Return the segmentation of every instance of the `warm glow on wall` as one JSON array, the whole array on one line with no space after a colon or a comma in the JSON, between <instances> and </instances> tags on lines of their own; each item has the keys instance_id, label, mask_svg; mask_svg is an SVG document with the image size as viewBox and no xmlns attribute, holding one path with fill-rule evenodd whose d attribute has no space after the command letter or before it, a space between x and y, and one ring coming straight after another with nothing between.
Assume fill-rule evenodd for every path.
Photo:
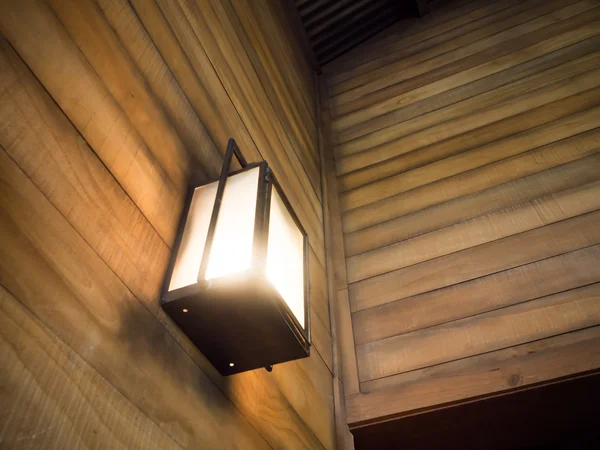
<instances>
[{"instance_id":1,"label":"warm glow on wall","mask_svg":"<svg viewBox=\"0 0 600 450\"><path fill-rule=\"evenodd\" d=\"M162 307L222 374L227 375L309 356L310 330L307 256L308 238L266 162L246 164L234 141L230 140L220 180L192 189L165 284ZM235 173L229 173L231 159L235 153L243 168Z\"/></svg>"}]
</instances>

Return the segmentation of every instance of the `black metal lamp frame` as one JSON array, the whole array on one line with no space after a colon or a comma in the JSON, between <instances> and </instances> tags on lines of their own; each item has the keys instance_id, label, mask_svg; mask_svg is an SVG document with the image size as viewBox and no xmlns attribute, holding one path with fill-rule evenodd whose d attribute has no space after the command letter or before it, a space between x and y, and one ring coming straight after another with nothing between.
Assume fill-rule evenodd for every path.
<instances>
[{"instance_id":1,"label":"black metal lamp frame","mask_svg":"<svg viewBox=\"0 0 600 450\"><path fill-rule=\"evenodd\" d=\"M189 191L176 238L162 293L161 306L166 312L224 376L261 367L269 368L274 364L309 356L311 340L308 257L308 237L306 233L274 175L265 161L247 164L234 140L230 138L221 172L203 254L196 283L169 292L169 287L193 195L197 186L192 187ZM205 280L223 195L228 177L259 167L259 174L251 269L245 273L222 277L209 281ZM302 327L289 307L274 287L266 279L266 265L271 196L273 189L276 190L301 233L304 241L304 327ZM229 173L231 162L235 154L242 169Z\"/></svg>"}]
</instances>

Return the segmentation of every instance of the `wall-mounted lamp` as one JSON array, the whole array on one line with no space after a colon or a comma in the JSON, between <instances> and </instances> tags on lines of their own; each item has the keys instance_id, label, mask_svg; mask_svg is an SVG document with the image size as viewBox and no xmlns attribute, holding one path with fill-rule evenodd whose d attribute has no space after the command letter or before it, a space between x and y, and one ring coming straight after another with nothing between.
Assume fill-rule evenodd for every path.
<instances>
[{"instance_id":1,"label":"wall-mounted lamp","mask_svg":"<svg viewBox=\"0 0 600 450\"><path fill-rule=\"evenodd\" d=\"M247 164L234 141L230 139L219 181L192 189L181 222L163 292L162 307L222 375L228 375L305 357L310 354L310 328L308 274L308 238L266 162ZM229 174L234 153L243 169Z\"/></svg>"}]
</instances>

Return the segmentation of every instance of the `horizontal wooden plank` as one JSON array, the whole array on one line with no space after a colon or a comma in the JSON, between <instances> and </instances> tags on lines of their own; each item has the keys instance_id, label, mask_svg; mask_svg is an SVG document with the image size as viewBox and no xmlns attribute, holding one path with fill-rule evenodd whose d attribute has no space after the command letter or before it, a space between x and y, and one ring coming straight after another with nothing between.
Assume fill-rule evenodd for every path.
<instances>
[{"instance_id":1,"label":"horizontal wooden plank","mask_svg":"<svg viewBox=\"0 0 600 450\"><path fill-rule=\"evenodd\" d=\"M600 37L596 36L556 50L546 53L519 64L483 78L422 99L386 114L362 122L351 128L337 133L336 142L342 143L363 137L365 138L380 131L384 133L386 128L391 127L395 125L461 101L493 90L515 81L521 80L525 82L528 78L540 72L560 65L598 50Z\"/></svg>"},{"instance_id":2,"label":"horizontal wooden plank","mask_svg":"<svg viewBox=\"0 0 600 450\"><path fill-rule=\"evenodd\" d=\"M481 245L593 211L600 208L600 180L588 184L526 202L509 209L502 210L428 233L385 247L348 258L346 262L349 283L351 283L434 259L446 255Z\"/></svg>"},{"instance_id":3,"label":"horizontal wooden plank","mask_svg":"<svg viewBox=\"0 0 600 450\"><path fill-rule=\"evenodd\" d=\"M465 319L368 344L357 346L357 356L361 381L366 381L493 351L542 339L569 332L594 326L600 324L600 283L545 297Z\"/></svg>"},{"instance_id":4,"label":"horizontal wooden plank","mask_svg":"<svg viewBox=\"0 0 600 450\"><path fill-rule=\"evenodd\" d=\"M425 98L477 80L509 68L542 55L590 38L597 35L600 30L600 25L593 21L600 12L600 8L593 13L586 12L564 22L569 30L561 34L553 25L544 30L548 35L541 35L530 45L526 47L527 40L518 38L513 52L486 62L487 58L481 60L477 65L449 76L444 71L451 71L451 67L432 72L430 77L417 77L417 81L408 80L396 86L397 94L384 100L351 113L339 117L332 122L335 132L349 128L361 122L390 112ZM357 106L353 103L348 105Z\"/></svg>"},{"instance_id":5,"label":"horizontal wooden plank","mask_svg":"<svg viewBox=\"0 0 600 450\"><path fill-rule=\"evenodd\" d=\"M595 76L587 80L587 89L580 91L571 88L566 80L559 82L572 96L560 97L561 93L557 92L558 99L544 105L544 94L537 96L533 92L534 102L540 102L538 107L530 112L526 110L515 116L502 118L496 122L486 123L485 114L479 114L482 118L473 120L481 123L481 128L472 129L467 128L463 134L453 135L451 131L443 131L442 134L451 138L440 142L428 137L427 129L417 133L414 142L410 135L398 140L413 142L405 154L404 148L395 146L393 142L377 148L341 159L337 166L340 171L358 171L354 173L340 173L340 183L344 186L345 190L386 179L403 172L453 156L478 147L496 145L503 139L514 139L518 136L527 132L535 134L545 125L549 128L553 127L552 121L558 124L571 120L569 116L593 107L597 105L598 87L593 85ZM469 117L457 119L456 124L464 127ZM491 106L488 112L492 117L497 109ZM420 146L417 139L425 137L425 145ZM511 106L501 105L498 110L509 110ZM443 124L432 128L445 130ZM551 142L548 137L544 142ZM351 194L344 194L344 198Z\"/></svg>"},{"instance_id":6,"label":"horizontal wooden plank","mask_svg":"<svg viewBox=\"0 0 600 450\"><path fill-rule=\"evenodd\" d=\"M589 247L496 273L473 280L354 313L352 317L356 345L360 345L463 318L587 285L600 282L600 245L594 245Z\"/></svg>"},{"instance_id":7,"label":"horizontal wooden plank","mask_svg":"<svg viewBox=\"0 0 600 450\"><path fill-rule=\"evenodd\" d=\"M373 80L377 74L386 72L388 67L399 61L412 60L415 64L476 40L481 36L485 37L489 33L493 33L494 27L485 27L491 24L500 24L502 19L507 18L531 7L533 2L518 2L514 0L504 0L487 4L479 10L487 9L488 14L476 20L470 22L409 46L403 46L396 50L392 49L393 45L387 46L387 52L372 60L356 67L346 74L353 73L346 80L331 87L332 95L339 95L348 90ZM380 39L379 46L374 49L379 50L380 46L385 46Z\"/></svg>"},{"instance_id":8,"label":"horizontal wooden plank","mask_svg":"<svg viewBox=\"0 0 600 450\"><path fill-rule=\"evenodd\" d=\"M344 239L347 257L353 256L461 222L489 213L514 206L547 195L572 188L598 179L600 171L600 155L597 153L588 157L534 173L530 175L424 209L345 235ZM600 152L600 144L597 150Z\"/></svg>"},{"instance_id":9,"label":"horizontal wooden plank","mask_svg":"<svg viewBox=\"0 0 600 450\"><path fill-rule=\"evenodd\" d=\"M407 18L392 26L375 37L349 52L342 58L327 66L328 82L332 88L336 85L357 75L354 69L360 71L362 65L378 59L383 55L402 48L412 46L453 29L460 28L471 22L487 15L490 10L485 8L489 2L482 0L471 1L467 0L460 0L451 5L446 5L434 10L429 14L422 18L415 19Z\"/></svg>"},{"instance_id":10,"label":"horizontal wooden plank","mask_svg":"<svg viewBox=\"0 0 600 450\"><path fill-rule=\"evenodd\" d=\"M2 377L3 388L0 392L2 427L0 441L8 448L41 448L50 449L108 447L115 449L184 449L172 439L69 347L46 328L9 293L0 285L0 356L3 362Z\"/></svg>"},{"instance_id":11,"label":"horizontal wooden plank","mask_svg":"<svg viewBox=\"0 0 600 450\"><path fill-rule=\"evenodd\" d=\"M396 94L392 88L389 93L379 92L408 79L426 74L442 67L470 57L481 52L478 58L470 58L470 63L477 65L477 61L486 61L494 59L510 48L511 40L521 36L526 39L526 35L554 23L558 20L572 17L593 7L590 3L570 0L560 0L540 3L523 2L519 5L519 9L528 8L519 14L507 16L502 14L494 21L476 32L461 36L454 39L448 37L439 48L422 51L395 62L389 63L383 67L352 79L337 86L336 95L331 102L346 114L355 108L343 108L342 106L361 98L359 109ZM461 64L459 70L470 66ZM496 53L490 50L498 45Z\"/></svg>"},{"instance_id":12,"label":"horizontal wooden plank","mask_svg":"<svg viewBox=\"0 0 600 450\"><path fill-rule=\"evenodd\" d=\"M485 9L488 14L464 24L408 46L404 46L401 42L396 42L386 45L383 38L379 36L378 45L374 50L382 54L377 58L359 65L348 71L344 75L345 80L331 86L332 95L338 95L363 83L373 79L372 74L377 73L393 63L410 58L417 62L436 56L446 51L459 47L459 45L447 44L458 40L463 41L478 30L486 30L485 26L512 15L524 9L529 8L531 4L519 4L514 0L504 0L485 5L480 11ZM385 53L381 52L381 47L387 49Z\"/></svg>"},{"instance_id":13,"label":"horizontal wooden plank","mask_svg":"<svg viewBox=\"0 0 600 450\"><path fill-rule=\"evenodd\" d=\"M403 121L399 120L396 124L339 145L337 149L338 158L352 155L403 137L445 122L450 126L454 123L453 119L480 111L484 113L490 106L504 103L508 98L516 102L521 100L519 96L528 95L532 90L538 93L546 86L593 69L599 66L600 52L593 52L582 57L567 61L559 65L483 93L421 115L415 113L413 118ZM600 39L599 37L597 46L600 46ZM430 106L432 110L436 106Z\"/></svg>"},{"instance_id":14,"label":"horizontal wooden plank","mask_svg":"<svg viewBox=\"0 0 600 450\"><path fill-rule=\"evenodd\" d=\"M596 105L595 99L599 91L600 68L536 90L517 99L510 99L500 104L423 130L354 156L377 156L393 151L396 155L392 161L386 161L346 175L340 178L341 189L349 192L342 194L343 207L349 208L361 206L371 201L376 201L396 191L389 186L401 184L396 181L405 172L475 148L490 144L564 118L568 115Z\"/></svg>"},{"instance_id":15,"label":"horizontal wooden plank","mask_svg":"<svg viewBox=\"0 0 600 450\"><path fill-rule=\"evenodd\" d=\"M368 205L348 211L343 217L344 231L349 232L370 226L437 203L475 192L488 187L518 178L514 172L496 172L507 167L514 167L516 159L526 160L532 156L525 152L562 155L581 150L569 146L575 142L580 142L592 153L597 144L597 129L588 134L582 134L597 125L596 115L600 113L600 108L594 108L508 138L471 151L465 152L406 173L407 181L411 183L411 189L396 195ZM559 165L574 159L561 159ZM531 173L526 170L519 172L524 175ZM486 180L481 179L484 173L488 176ZM452 186L452 190L448 190L446 186ZM418 201L418 206L414 205L413 201ZM419 173L424 178L418 178ZM450 176L453 172L458 174Z\"/></svg>"},{"instance_id":16,"label":"horizontal wooden plank","mask_svg":"<svg viewBox=\"0 0 600 450\"><path fill-rule=\"evenodd\" d=\"M597 350L600 343L600 326L545 339L437 366L383 379L362 383L364 393L346 398L348 420L351 425L382 417L407 414L411 412L481 396L491 395L519 387L524 387L586 372L597 368L600 364L600 354Z\"/></svg>"},{"instance_id":17,"label":"horizontal wooden plank","mask_svg":"<svg viewBox=\"0 0 600 450\"><path fill-rule=\"evenodd\" d=\"M600 212L596 211L570 219L449 255L355 283L351 284L349 288L352 312L373 307L408 297L442 288L561 254L570 251L599 243L600 235Z\"/></svg>"}]
</instances>

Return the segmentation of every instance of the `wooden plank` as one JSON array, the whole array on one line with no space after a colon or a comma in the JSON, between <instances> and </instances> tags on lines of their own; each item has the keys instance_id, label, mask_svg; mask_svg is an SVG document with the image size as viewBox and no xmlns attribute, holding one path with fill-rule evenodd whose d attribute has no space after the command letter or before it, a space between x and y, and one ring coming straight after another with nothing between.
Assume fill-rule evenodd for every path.
<instances>
[{"instance_id":1,"label":"wooden plank","mask_svg":"<svg viewBox=\"0 0 600 450\"><path fill-rule=\"evenodd\" d=\"M400 184L396 181L405 172L475 148L480 147L552 122L597 104L593 100L598 97L600 72L600 68L558 82L513 99L434 126L348 158L360 158L364 160L373 158L377 161L386 158L378 164L368 166L340 178L341 192L353 190L342 195L342 207L357 207L370 202L371 198L379 199L395 190L389 186ZM389 155L394 154L392 162L384 154Z\"/></svg>"},{"instance_id":2,"label":"wooden plank","mask_svg":"<svg viewBox=\"0 0 600 450\"><path fill-rule=\"evenodd\" d=\"M535 199L597 180L600 172L600 157L597 153L586 158L541 171L528 176L461 197L354 232L344 236L347 257L353 256L461 222L489 213L518 205Z\"/></svg>"},{"instance_id":3,"label":"wooden plank","mask_svg":"<svg viewBox=\"0 0 600 450\"><path fill-rule=\"evenodd\" d=\"M192 29L185 26L186 22L177 20L172 17L169 23L154 0L132 0L131 5L167 64L197 115L210 134L214 142L221 146L232 136L243 151L246 158L250 160L261 160L260 154L222 85L214 71L205 69L211 65L202 48L193 47L189 44L195 40Z\"/></svg>"},{"instance_id":4,"label":"wooden plank","mask_svg":"<svg viewBox=\"0 0 600 450\"><path fill-rule=\"evenodd\" d=\"M165 328L128 290L60 214L14 164L2 150L0 156L0 188L2 255L0 259L0 283L28 309L35 312L45 326L84 359L87 363L153 421L179 445L205 447L221 446L225 442L232 446L271 448L214 384Z\"/></svg>"},{"instance_id":5,"label":"wooden plank","mask_svg":"<svg viewBox=\"0 0 600 450\"><path fill-rule=\"evenodd\" d=\"M488 10L483 8L488 2L481 0L474 1L463 0L459 3L455 2L453 6L435 10L424 18L410 18L404 19L354 50L349 52L341 59L326 67L329 85L333 87L341 82L354 76L353 68L379 58L383 55L398 48L412 46L452 29L459 28L488 14Z\"/></svg>"},{"instance_id":6,"label":"wooden plank","mask_svg":"<svg viewBox=\"0 0 600 450\"><path fill-rule=\"evenodd\" d=\"M593 211L600 208L600 180L594 182L536 199L508 209L502 210L428 233L385 247L348 258L346 262L349 283L351 283L406 267L511 236Z\"/></svg>"},{"instance_id":7,"label":"wooden plank","mask_svg":"<svg viewBox=\"0 0 600 450\"><path fill-rule=\"evenodd\" d=\"M577 3L573 0L563 0L559 1L536 3L526 2L509 9L485 18L489 20L497 17L485 26L473 32L454 38L442 35L438 36L443 44L433 48L417 52L395 61L391 61L384 66L337 85L332 101L334 105L340 106L416 76L438 69L444 66L486 50L482 55L484 60L494 59L495 53L487 57L486 55L492 47L501 45L509 48L509 41L517 36L521 36L544 27L552 23L552 18L547 16L550 12L557 16L562 17L560 9L567 6L575 16L576 11L585 11L591 7L584 3ZM515 9L521 10L526 9L519 14L506 14Z\"/></svg>"},{"instance_id":8,"label":"wooden plank","mask_svg":"<svg viewBox=\"0 0 600 450\"><path fill-rule=\"evenodd\" d=\"M16 3L2 2L0 18L3 32L56 102L117 180L167 243L172 242L177 225L178 208L182 207L184 180L175 176L169 165L163 167L161 160L164 155L155 155L153 148L146 145L134 125L121 108L57 19L45 5L22 2L18 8ZM6 78L5 90L20 75L9 75L23 65L6 40L2 40L2 72ZM42 38L33 30L41 30ZM68 80L68 89L63 85Z\"/></svg>"},{"instance_id":9,"label":"wooden plank","mask_svg":"<svg viewBox=\"0 0 600 450\"><path fill-rule=\"evenodd\" d=\"M40 190L73 225L106 263L137 297L152 305L160 295L160 288L170 256L170 249L160 237L112 175L85 142L39 83L14 53L5 48L1 54L3 72L8 74L13 81L0 92L0 145ZM138 182L147 181L142 178Z\"/></svg>"},{"instance_id":10,"label":"wooden plank","mask_svg":"<svg viewBox=\"0 0 600 450\"><path fill-rule=\"evenodd\" d=\"M484 31L488 31L484 26L495 23L530 7L531 2L518 4L517 0L503 0L505 1L494 2L484 6L488 14L478 19L447 31L409 46L404 46L402 41L398 41L385 47L387 51L376 58L355 67L344 74L346 80L331 86L332 95L338 95L360 84L357 80L368 80L367 75L390 64L406 58L416 58L419 62L459 46L453 43L458 40L464 41L467 36L479 36ZM382 44L381 39L378 46L373 49L377 52ZM393 46L400 46L398 50L393 50ZM424 58L417 55L425 55Z\"/></svg>"},{"instance_id":11,"label":"wooden plank","mask_svg":"<svg viewBox=\"0 0 600 450\"><path fill-rule=\"evenodd\" d=\"M493 351L598 325L600 321L600 283L549 296L431 328L363 345L356 348L361 382Z\"/></svg>"},{"instance_id":12,"label":"wooden plank","mask_svg":"<svg viewBox=\"0 0 600 450\"><path fill-rule=\"evenodd\" d=\"M600 229L598 225L600 218L600 212L596 211L479 246L355 283L351 284L349 288L352 311L354 312L467 281L526 264L599 243Z\"/></svg>"},{"instance_id":13,"label":"wooden plank","mask_svg":"<svg viewBox=\"0 0 600 450\"><path fill-rule=\"evenodd\" d=\"M205 129L175 78L129 3L124 0L97 0L97 8L89 8L89 20L93 21L102 29L108 25L114 32L114 36L125 51L134 62L154 96L163 108L170 122L188 152L195 155L210 179L217 179L220 173L222 165L222 157L225 152L226 146L225 142L215 143ZM109 51L117 52L116 48L111 46ZM95 44L93 47L83 47L85 53L85 48L96 48Z\"/></svg>"},{"instance_id":14,"label":"wooden plank","mask_svg":"<svg viewBox=\"0 0 600 450\"><path fill-rule=\"evenodd\" d=\"M432 111L424 114L415 113L413 117L382 129L341 144L337 147L336 152L338 158L352 155L420 131L477 111L485 112L493 105L500 105L508 99L519 101L521 95L531 95L532 91L538 92L549 85L583 73L598 67L598 60L600 52L594 52L579 58L572 60L522 79L504 85L500 87ZM596 44L600 47L600 38ZM435 105L429 108L434 109Z\"/></svg>"},{"instance_id":15,"label":"wooden plank","mask_svg":"<svg viewBox=\"0 0 600 450\"><path fill-rule=\"evenodd\" d=\"M354 450L354 441L353 436L348 427L348 424L346 416L346 410L344 390L343 383L340 378L336 376L333 381L334 385L334 391L336 419L336 450Z\"/></svg>"},{"instance_id":16,"label":"wooden plank","mask_svg":"<svg viewBox=\"0 0 600 450\"><path fill-rule=\"evenodd\" d=\"M416 117L453 104L477 95L488 92L515 81L522 80L526 81L529 77L540 72L560 65L595 51L599 48L600 37L596 36L534 58L478 80L438 93L386 114L362 122L351 128L337 133L336 138L340 144L364 136L366 140L370 134L374 134L387 128Z\"/></svg>"},{"instance_id":17,"label":"wooden plank","mask_svg":"<svg viewBox=\"0 0 600 450\"><path fill-rule=\"evenodd\" d=\"M345 390L345 395L351 395L359 392L358 385L358 370L356 354L349 303L348 289L343 289L336 292L334 301L336 305L335 311L337 328L335 337L337 344L341 350L342 366L342 380L347 380L344 382Z\"/></svg>"},{"instance_id":18,"label":"wooden plank","mask_svg":"<svg viewBox=\"0 0 600 450\"><path fill-rule=\"evenodd\" d=\"M182 448L133 404L112 386L82 358L45 327L10 294L0 285L0 353L3 363L1 377L3 388L0 392L0 401L2 405L0 440L6 448L40 448L51 449L107 447L115 449L173 449Z\"/></svg>"},{"instance_id":19,"label":"wooden plank","mask_svg":"<svg viewBox=\"0 0 600 450\"><path fill-rule=\"evenodd\" d=\"M333 344L329 329L325 325L320 317L316 313L312 307L310 311L311 317L311 336L313 351L316 350L323 361L329 370L331 378L333 372Z\"/></svg>"},{"instance_id":20,"label":"wooden plank","mask_svg":"<svg viewBox=\"0 0 600 450\"><path fill-rule=\"evenodd\" d=\"M438 70L430 72L428 76L419 77L397 85L393 96L386 95L385 100L348 114L342 116L332 121L335 132L349 128L361 122L390 112L428 97L477 80L509 68L542 55L565 47L592 37L596 36L600 30L598 23L594 21L600 10L575 16L575 20L564 20L564 27L568 30L562 33L554 26L550 26L529 40L519 38L515 40L513 51L502 45L502 52L506 54L490 61L487 57L480 60L477 65L472 66L460 71L452 65L445 66ZM346 104L358 109L357 102ZM530 40L532 45L526 45ZM462 62L458 61L456 66Z\"/></svg>"},{"instance_id":21,"label":"wooden plank","mask_svg":"<svg viewBox=\"0 0 600 450\"><path fill-rule=\"evenodd\" d=\"M580 113L574 114L546 125L510 137L479 148L456 155L405 173L402 180L403 186L411 186L405 192L347 212L344 216L344 232L353 231L400 216L409 212L480 190L495 185L490 178L486 184L464 184L459 181L461 178L472 181L483 173L489 174L491 170L508 165L519 155L532 150L544 152L544 145L551 154L554 149L562 153L564 146L574 140L582 139L573 136L593 129L597 122L598 107ZM428 196L422 195L420 199L420 206L416 209L406 200L429 190L440 193L438 189L452 184L453 191L442 193L443 200L432 202ZM502 174L498 173L491 178L504 177L502 182L518 178L506 173ZM595 131L589 135L593 140L596 136ZM592 141L587 145L595 145Z\"/></svg>"},{"instance_id":22,"label":"wooden plank","mask_svg":"<svg viewBox=\"0 0 600 450\"><path fill-rule=\"evenodd\" d=\"M331 327L330 322L330 308L327 291L327 283L328 281L326 271L321 265L315 253L312 249L309 252L309 264L310 294L311 308L314 310L329 331Z\"/></svg>"},{"instance_id":23,"label":"wooden plank","mask_svg":"<svg viewBox=\"0 0 600 450\"><path fill-rule=\"evenodd\" d=\"M318 160L316 126L314 115L315 111L304 104L303 98L297 96L303 84L296 78L297 74L287 70L288 64L277 60L276 46L278 42L286 40L281 34L277 24L270 13L269 5L263 3L259 0L250 3L243 1L232 1L220 2L230 18L257 75L265 89L266 94L290 140L292 146L307 173L318 174L310 179L316 179L315 191L319 197L321 189L318 175L320 170ZM260 12L254 11L258 8Z\"/></svg>"},{"instance_id":24,"label":"wooden plank","mask_svg":"<svg viewBox=\"0 0 600 450\"><path fill-rule=\"evenodd\" d=\"M375 106L379 116L391 110L376 108L379 104L413 90L445 79L514 53L562 33L568 33L587 23L586 16L597 17L597 10L585 0L554 12L549 16L543 16L527 21L520 26L514 27L454 51L448 52L419 64L400 62L391 66L397 70L390 71L388 75L382 74L373 74L373 80L341 94L335 98L333 112L336 118L333 125L337 129L343 129L353 125L352 121L342 118L358 112L371 111L371 107ZM555 25L556 20L563 20ZM398 63L403 67L395 67Z\"/></svg>"},{"instance_id":25,"label":"wooden plank","mask_svg":"<svg viewBox=\"0 0 600 450\"><path fill-rule=\"evenodd\" d=\"M600 355L597 350L600 343L600 326L587 329L529 343L409 373L363 383L365 393L346 398L349 424L357 424L385 416L406 414L410 412L461 401L480 396L492 395L521 386L527 386L559 379L596 369L600 364Z\"/></svg>"},{"instance_id":26,"label":"wooden plank","mask_svg":"<svg viewBox=\"0 0 600 450\"><path fill-rule=\"evenodd\" d=\"M469 281L358 312L353 315L355 342L359 345L426 328L538 298L590 284L600 282L600 245L588 247Z\"/></svg>"},{"instance_id":27,"label":"wooden plank","mask_svg":"<svg viewBox=\"0 0 600 450\"><path fill-rule=\"evenodd\" d=\"M206 180L206 170L217 169L209 165L205 167L200 158L210 159L210 154L218 155L216 148L206 139L202 148L186 148L186 143L179 135L163 106L155 96L140 70L122 45L114 31L106 21L96 4L90 0L81 1L74 6L63 0L50 0L49 4L55 14L113 96L149 146L165 167L171 167L182 186L186 186L188 178L198 170L204 171L202 178ZM12 2L22 6L24 2ZM217 158L212 159L216 165Z\"/></svg>"},{"instance_id":28,"label":"wooden plank","mask_svg":"<svg viewBox=\"0 0 600 450\"><path fill-rule=\"evenodd\" d=\"M350 310L347 288L342 228L331 141L331 134L327 85L321 79L319 83L320 99L319 118L320 147L322 162L322 174L324 193L324 225L327 250L327 291L330 304L331 326L331 331L334 347L333 364L334 368L333 375L342 379L345 391L344 395L358 392L359 386ZM346 431L343 427L336 432L343 435Z\"/></svg>"}]
</instances>

